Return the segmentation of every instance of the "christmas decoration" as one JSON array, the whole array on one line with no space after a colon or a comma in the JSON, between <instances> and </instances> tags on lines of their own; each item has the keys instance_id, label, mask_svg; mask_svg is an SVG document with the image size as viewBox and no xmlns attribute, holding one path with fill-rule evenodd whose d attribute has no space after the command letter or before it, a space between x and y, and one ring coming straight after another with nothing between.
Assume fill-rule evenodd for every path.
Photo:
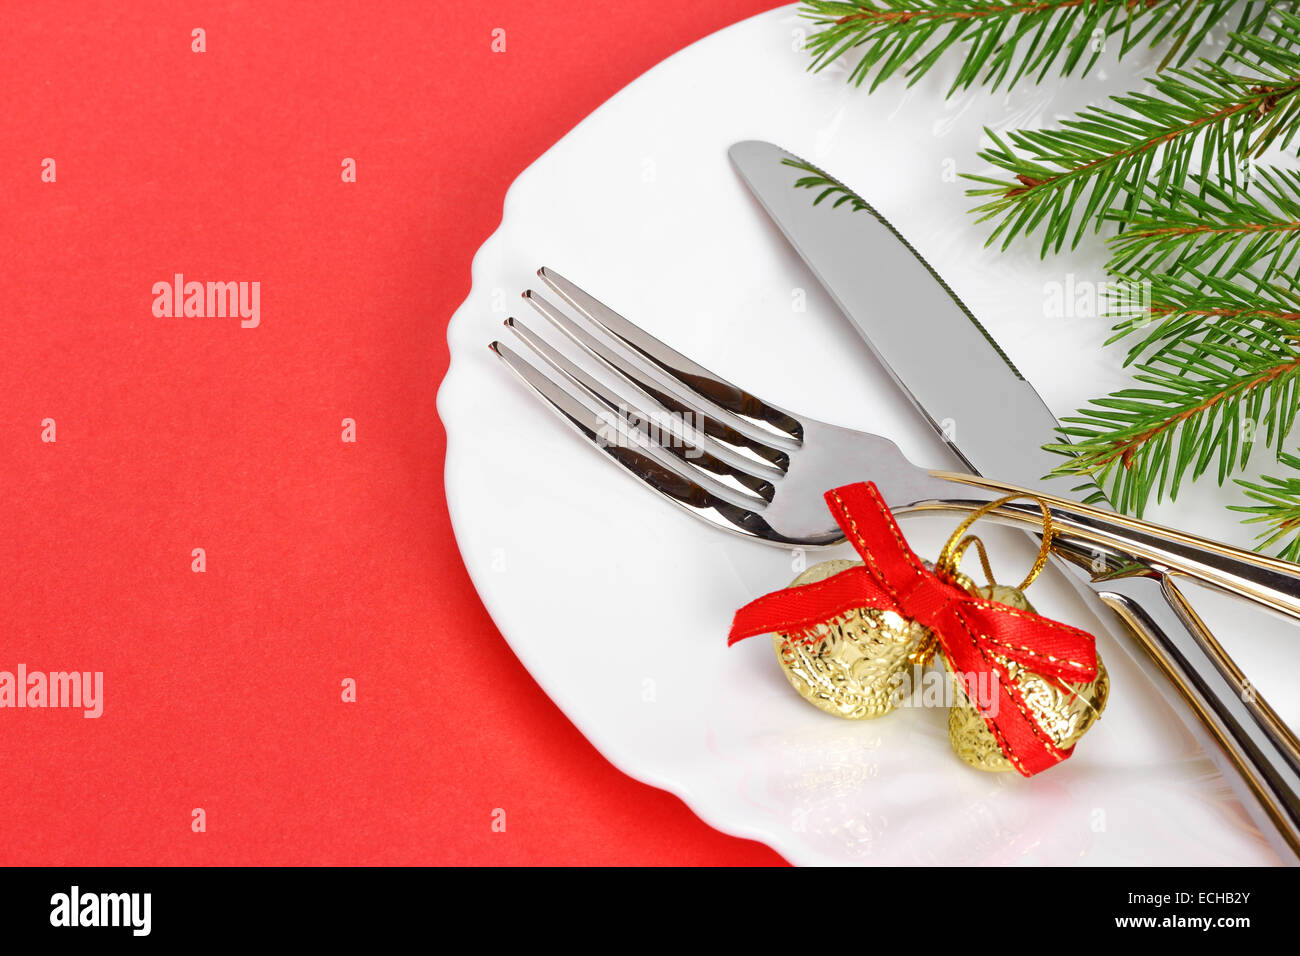
<instances>
[{"instance_id":1,"label":"christmas decoration","mask_svg":"<svg viewBox=\"0 0 1300 956\"><path fill-rule=\"evenodd\" d=\"M798 692L817 707L841 717L856 719L882 716L895 708L905 675L928 634L925 627L892 611L870 607L851 608L834 620L816 624L810 633L774 633L773 643L784 673ZM790 587L811 585L862 564L849 561L828 561L812 566L794 580Z\"/></svg>"},{"instance_id":2,"label":"christmas decoration","mask_svg":"<svg viewBox=\"0 0 1300 956\"><path fill-rule=\"evenodd\" d=\"M1014 660L1000 658L1008 676L1017 686L1040 726L1058 749L1069 750L1102 714L1109 694L1109 679L1099 653L1096 658L1097 675L1090 682L1068 685L1035 672ZM978 703L967 698L954 705L949 712L949 735L954 751L971 766L988 771L1009 771L1015 769L1000 748L997 740L980 713ZM989 599L1023 611L1035 612L1020 589L991 583L978 591Z\"/></svg>"},{"instance_id":3,"label":"christmas decoration","mask_svg":"<svg viewBox=\"0 0 1300 956\"><path fill-rule=\"evenodd\" d=\"M1039 616L1020 593L1044 567L1051 541L1050 513L1043 503L1044 536L1039 558L1019 589L995 585L982 542L965 532L975 520L1013 498L1000 499L976 511L959 526L933 566L923 563L911 550L874 484L853 484L826 493L827 504L862 560L825 562L808 569L786 589L761 597L736 613L728 643L771 632L778 659L790 683L812 704L841 718L860 719L882 717L906 699L908 670L941 658L957 691L949 717L950 740L957 754L971 766L992 771L1013 769L1029 777L1069 757L1076 742L1101 714L1108 696L1108 681L1091 634ZM975 545L991 581L981 590L957 569L963 554Z\"/></svg>"}]
</instances>

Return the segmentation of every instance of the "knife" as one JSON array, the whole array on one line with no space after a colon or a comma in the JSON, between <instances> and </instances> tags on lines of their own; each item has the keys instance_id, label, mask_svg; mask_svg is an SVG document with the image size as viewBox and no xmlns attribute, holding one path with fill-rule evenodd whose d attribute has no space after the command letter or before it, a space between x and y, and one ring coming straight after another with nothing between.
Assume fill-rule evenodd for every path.
<instances>
[{"instance_id":1,"label":"knife","mask_svg":"<svg viewBox=\"0 0 1300 956\"><path fill-rule=\"evenodd\" d=\"M1041 446L1056 437L1057 422L1045 403L971 312L897 230L866 203L813 202L816 194L795 185L814 166L769 142L747 141L732 145L729 156L743 181L921 414L974 474L994 473L1009 482L1079 502L1097 491L1094 485L1082 490L1047 476L1060 459ZM1065 548L1063 565L1082 593L1095 595L1116 611L1165 681L1156 682L1179 714L1198 738L1219 745L1208 748L1262 831L1287 863L1300 863L1300 742L1265 702L1258 697L1179 590L1173 575L1129 562L1121 573L1093 574L1094 554Z\"/></svg>"}]
</instances>

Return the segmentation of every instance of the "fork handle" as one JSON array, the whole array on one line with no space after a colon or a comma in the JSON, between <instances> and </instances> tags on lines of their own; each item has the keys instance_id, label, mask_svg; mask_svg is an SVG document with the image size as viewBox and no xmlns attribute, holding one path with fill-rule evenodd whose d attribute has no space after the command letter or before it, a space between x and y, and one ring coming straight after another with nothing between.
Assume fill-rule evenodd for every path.
<instances>
[{"instance_id":1,"label":"fork handle","mask_svg":"<svg viewBox=\"0 0 1300 956\"><path fill-rule=\"evenodd\" d=\"M1286 863L1300 863L1300 744L1272 709L1258 696L1237 666L1220 646L1177 587L1175 576L1144 570L1123 578L1089 584L1113 608L1140 642L1148 660L1166 680L1155 682L1193 733L1218 745L1206 748L1262 832ZM1065 546L1063 558L1086 567L1092 559L1086 552L1071 554L1072 546ZM1178 707L1178 696L1190 706Z\"/></svg>"},{"instance_id":2,"label":"fork handle","mask_svg":"<svg viewBox=\"0 0 1300 956\"><path fill-rule=\"evenodd\" d=\"M1300 863L1300 741L1254 689L1176 586L1180 572L1300 620L1300 567L1181 532L1031 490L965 474L932 471L934 477L961 484L970 501L950 497L917 503L916 509L970 510L1009 494L1023 494L1043 501L1051 510L1058 557L1093 572L1091 547L1110 557L1130 557L1136 561L1120 573L1101 579L1089 572L1087 584L1120 616L1146 653L1135 658L1167 678L1157 683L1191 732L1218 745L1206 748L1270 843L1286 863ZM1036 501L1009 502L988 516L1041 534L1042 516ZM1189 706L1176 706L1178 696Z\"/></svg>"},{"instance_id":3,"label":"fork handle","mask_svg":"<svg viewBox=\"0 0 1300 956\"><path fill-rule=\"evenodd\" d=\"M1158 571L1180 573L1300 621L1300 565L1253 553L1215 541L1029 489L966 474L935 471L932 476L969 487L971 501L956 497L917 503L913 510L942 509L973 509L1008 494L1021 494L1044 501L1051 510L1055 533L1060 539L1128 555ZM1004 523L1041 527L1041 513L1034 501L1013 501L988 515Z\"/></svg>"},{"instance_id":4,"label":"fork handle","mask_svg":"<svg viewBox=\"0 0 1300 956\"><path fill-rule=\"evenodd\" d=\"M1121 573L1098 579L1093 568L1095 547L1109 557L1145 557L1143 550L1154 554L1157 540L1161 549L1177 549L1177 555L1203 541L1210 557L1235 549L1179 533L1035 492L1025 492L1049 504L1055 527L1053 550L1059 558L1085 571L1083 582L1116 611L1143 650L1134 660L1165 679L1155 681L1191 732L1210 745L1206 748L1260 829L1286 863L1300 863L1300 741L1252 687L1179 590L1171 561L1161 569L1134 562ZM969 499L937 498L898 511L971 510L1020 489L967 475L932 473L968 485ZM989 518L1041 533L1042 514L1034 502L1025 506L1012 502L989 514ZM1242 552L1241 563L1254 574L1261 571L1251 553ZM1243 591L1208 577L1204 579L1238 593ZM1266 569L1282 563L1263 558Z\"/></svg>"}]
</instances>

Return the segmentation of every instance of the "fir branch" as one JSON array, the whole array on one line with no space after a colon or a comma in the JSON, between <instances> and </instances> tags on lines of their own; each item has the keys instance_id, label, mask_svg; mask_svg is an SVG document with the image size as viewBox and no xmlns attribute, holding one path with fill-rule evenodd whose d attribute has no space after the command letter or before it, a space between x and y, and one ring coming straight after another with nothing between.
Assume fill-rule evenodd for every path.
<instances>
[{"instance_id":1,"label":"fir branch","mask_svg":"<svg viewBox=\"0 0 1300 956\"><path fill-rule=\"evenodd\" d=\"M1125 230L1111 240L1113 255L1109 268L1118 274L1133 269L1155 272L1201 271L1229 278L1264 264L1263 279L1289 268L1300 245L1300 171L1249 167L1246 184L1224 186L1211 177L1196 174L1185 184L1172 184L1164 197L1150 188L1143 193L1141 209L1135 214L1112 210L1105 217L1125 222Z\"/></svg>"},{"instance_id":2,"label":"fir branch","mask_svg":"<svg viewBox=\"0 0 1300 956\"><path fill-rule=\"evenodd\" d=\"M1204 338L1214 339L1219 333L1247 337L1251 330L1261 326L1291 337L1300 336L1300 284L1294 276L1276 273L1267 280L1243 274L1232 280L1191 270L1184 275L1138 270L1127 273L1119 283L1130 291L1127 296L1119 296L1117 306L1108 309L1106 315L1117 322L1107 345L1138 332L1143 336L1130 347L1125 366L1188 341Z\"/></svg>"},{"instance_id":3,"label":"fir branch","mask_svg":"<svg viewBox=\"0 0 1300 956\"><path fill-rule=\"evenodd\" d=\"M1269 526L1257 536L1257 549L1265 549L1290 536L1276 555L1282 559L1292 561L1300 560L1300 477L1282 478L1263 476L1259 482L1235 479L1247 497L1259 503L1255 505L1230 505L1228 509L1252 515L1243 522L1249 524L1263 523ZM1284 452L1278 455L1279 462L1294 471L1300 472L1300 458Z\"/></svg>"},{"instance_id":4,"label":"fir branch","mask_svg":"<svg viewBox=\"0 0 1300 956\"><path fill-rule=\"evenodd\" d=\"M1141 365L1135 379L1145 387L1128 388L1096 400L1076 416L1064 418L1059 430L1065 441L1044 447L1069 457L1053 474L1090 476L1103 490L1117 509L1141 515L1153 493L1159 501L1167 490L1173 498L1189 469L1193 481L1217 461L1219 483L1239 465L1244 467L1261 432L1266 445L1273 446L1293 425L1300 393L1300 356L1283 337L1273 337L1273 350L1262 349L1258 341L1219 342L1171 349Z\"/></svg>"},{"instance_id":5,"label":"fir branch","mask_svg":"<svg viewBox=\"0 0 1300 956\"><path fill-rule=\"evenodd\" d=\"M1111 36L1121 36L1120 56L1145 42L1153 45L1172 40L1170 58L1181 50L1180 65L1199 47L1210 27L1231 9L1234 0L878 0L806 0L800 13L822 28L807 41L817 71L851 52L862 51L850 74L850 82L860 85L870 79L871 90L902 69L910 84L921 78L948 49L959 43L965 46L965 58L948 93L980 83L996 88L1010 75L1009 87L1028 74L1040 81L1059 60L1062 75L1090 71ZM1246 23L1256 16L1256 3L1246 3Z\"/></svg>"},{"instance_id":6,"label":"fir branch","mask_svg":"<svg viewBox=\"0 0 1300 956\"><path fill-rule=\"evenodd\" d=\"M1078 243L1091 221L1098 229L1104 221L1135 216L1144 196L1156 195L1163 202L1173 201L1172 189L1187 180L1194 163L1199 162L1199 175L1236 185L1241 162L1276 141L1285 147L1300 126L1300 54L1290 49L1290 40L1300 37L1300 17L1279 12L1272 39L1233 33L1234 47L1223 66L1205 62L1190 70L1172 70L1150 81L1153 91L1112 97L1121 110L1092 106L1061 124L1061 129L1011 131L1008 142L987 130L994 145L979 156L1008 174L1007 178L971 175L965 177L986 185L967 194L987 199L975 209L980 221L997 220L989 244L1001 236L1004 249L1019 235L1043 229L1042 253ZM1248 65L1250 74L1232 73L1232 65Z\"/></svg>"}]
</instances>

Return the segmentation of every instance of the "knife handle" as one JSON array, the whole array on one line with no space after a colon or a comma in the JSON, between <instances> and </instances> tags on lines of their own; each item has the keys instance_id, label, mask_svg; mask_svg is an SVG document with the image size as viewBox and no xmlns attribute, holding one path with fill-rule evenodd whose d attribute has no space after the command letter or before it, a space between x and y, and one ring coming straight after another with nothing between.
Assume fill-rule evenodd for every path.
<instances>
[{"instance_id":1,"label":"knife handle","mask_svg":"<svg viewBox=\"0 0 1300 956\"><path fill-rule=\"evenodd\" d=\"M1181 592L1173 576L1148 572L1128 577L1091 583L1092 588L1122 617L1154 663L1219 746L1207 748L1258 825L1287 864L1300 863L1300 742L1252 687L1214 638ZM1186 708L1174 708L1185 715Z\"/></svg>"},{"instance_id":2,"label":"knife handle","mask_svg":"<svg viewBox=\"0 0 1300 956\"><path fill-rule=\"evenodd\" d=\"M968 486L974 500L962 501L951 499L918 503L917 508L973 508L1007 494L1019 494L1045 502L1050 508L1056 536L1061 540L1090 545L1104 551L1124 553L1158 571L1176 572L1249 600L1300 621L1300 565L1236 548L1219 542L1039 492L965 474L934 472L933 476ZM1036 503L1028 500L1011 502L989 515L1005 523L1041 527L1042 516Z\"/></svg>"}]
</instances>

